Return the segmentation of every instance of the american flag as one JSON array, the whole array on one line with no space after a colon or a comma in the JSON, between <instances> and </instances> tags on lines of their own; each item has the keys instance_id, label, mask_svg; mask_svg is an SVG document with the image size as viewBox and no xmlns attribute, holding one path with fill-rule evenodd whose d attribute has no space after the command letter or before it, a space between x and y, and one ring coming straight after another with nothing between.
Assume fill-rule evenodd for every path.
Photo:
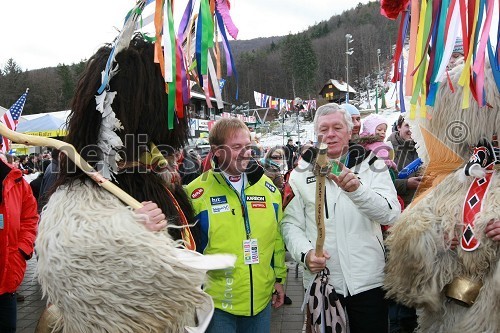
<instances>
[{"instance_id":1,"label":"american flag","mask_svg":"<svg viewBox=\"0 0 500 333\"><path fill-rule=\"evenodd\" d=\"M10 129L15 131L20 117L24 107L29 89L27 89L25 93L20 97L0 119L1 124L2 123ZM2 137L2 144L3 142L2 151L7 153L10 149L9 145L9 141L6 137Z\"/></svg>"}]
</instances>

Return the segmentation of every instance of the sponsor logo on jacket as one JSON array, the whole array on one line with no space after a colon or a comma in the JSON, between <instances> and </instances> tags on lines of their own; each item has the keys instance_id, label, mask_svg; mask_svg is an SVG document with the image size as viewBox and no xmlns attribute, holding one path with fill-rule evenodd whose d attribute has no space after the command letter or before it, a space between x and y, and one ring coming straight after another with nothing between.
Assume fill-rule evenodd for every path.
<instances>
[{"instance_id":1,"label":"sponsor logo on jacket","mask_svg":"<svg viewBox=\"0 0 500 333\"><path fill-rule=\"evenodd\" d=\"M192 191L194 192L191 193L191 197L192 199L196 199L202 196L204 192L204 189L202 188L198 188Z\"/></svg>"},{"instance_id":2,"label":"sponsor logo on jacket","mask_svg":"<svg viewBox=\"0 0 500 333\"><path fill-rule=\"evenodd\" d=\"M312 177L307 177L306 179L306 183L309 184L315 182L316 182L316 177L314 176L310 176Z\"/></svg>"},{"instance_id":3,"label":"sponsor logo on jacket","mask_svg":"<svg viewBox=\"0 0 500 333\"><path fill-rule=\"evenodd\" d=\"M222 205L218 205L212 206L212 213L215 214L226 212L228 212L230 211L230 207L229 204L220 204Z\"/></svg>"},{"instance_id":4,"label":"sponsor logo on jacket","mask_svg":"<svg viewBox=\"0 0 500 333\"><path fill-rule=\"evenodd\" d=\"M251 205L252 208L266 208L266 203L264 202L252 202Z\"/></svg>"},{"instance_id":5,"label":"sponsor logo on jacket","mask_svg":"<svg viewBox=\"0 0 500 333\"><path fill-rule=\"evenodd\" d=\"M225 195L220 196L210 197L211 205L227 204L227 199Z\"/></svg>"},{"instance_id":6,"label":"sponsor logo on jacket","mask_svg":"<svg viewBox=\"0 0 500 333\"><path fill-rule=\"evenodd\" d=\"M266 201L265 196L251 195L246 195L246 201L251 201L264 202Z\"/></svg>"},{"instance_id":7,"label":"sponsor logo on jacket","mask_svg":"<svg viewBox=\"0 0 500 333\"><path fill-rule=\"evenodd\" d=\"M270 191L274 193L276 191L276 187L273 185L266 181L265 184L265 185Z\"/></svg>"}]
</instances>

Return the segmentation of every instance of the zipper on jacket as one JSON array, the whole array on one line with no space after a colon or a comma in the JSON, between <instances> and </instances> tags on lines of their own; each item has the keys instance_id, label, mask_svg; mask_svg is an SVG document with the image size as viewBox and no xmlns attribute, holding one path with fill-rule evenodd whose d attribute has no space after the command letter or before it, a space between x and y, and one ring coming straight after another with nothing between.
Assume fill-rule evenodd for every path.
<instances>
[{"instance_id":1,"label":"zipper on jacket","mask_svg":"<svg viewBox=\"0 0 500 333\"><path fill-rule=\"evenodd\" d=\"M325 209L326 219L328 219L329 218L328 207L327 199L326 194L326 187L325 185L324 198Z\"/></svg>"},{"instance_id":2,"label":"zipper on jacket","mask_svg":"<svg viewBox=\"0 0 500 333\"><path fill-rule=\"evenodd\" d=\"M253 277L252 266L250 263L249 266L250 288L250 309L251 311L250 315L254 317L253 296L254 298L253 281ZM233 191L237 196L240 202L242 212L242 216L244 220L244 224L245 232L247 240L251 238L249 234L247 234L245 226L245 211L246 207L244 207L242 200L240 196L234 188L232 188ZM250 221L247 222L250 223Z\"/></svg>"},{"instance_id":3,"label":"zipper on jacket","mask_svg":"<svg viewBox=\"0 0 500 333\"><path fill-rule=\"evenodd\" d=\"M381 195L380 193L376 192L375 193L377 194L383 198L384 198L388 205L389 209L393 210L392 209L392 207L387 198Z\"/></svg>"},{"instance_id":4,"label":"zipper on jacket","mask_svg":"<svg viewBox=\"0 0 500 333\"><path fill-rule=\"evenodd\" d=\"M391 205L387 199L387 198L384 197L384 198L386 201L388 205L389 209L393 210L392 209L392 206Z\"/></svg>"},{"instance_id":5,"label":"zipper on jacket","mask_svg":"<svg viewBox=\"0 0 500 333\"><path fill-rule=\"evenodd\" d=\"M253 278L252 265L247 265L249 266L250 280L250 308L251 312L250 316L254 316L254 309L253 305L254 299L253 301L254 296L253 287Z\"/></svg>"},{"instance_id":6,"label":"zipper on jacket","mask_svg":"<svg viewBox=\"0 0 500 333\"><path fill-rule=\"evenodd\" d=\"M382 249L384 256L384 260L387 261L387 257L386 253L385 248L380 240L376 235L375 237L379 243Z\"/></svg>"}]
</instances>

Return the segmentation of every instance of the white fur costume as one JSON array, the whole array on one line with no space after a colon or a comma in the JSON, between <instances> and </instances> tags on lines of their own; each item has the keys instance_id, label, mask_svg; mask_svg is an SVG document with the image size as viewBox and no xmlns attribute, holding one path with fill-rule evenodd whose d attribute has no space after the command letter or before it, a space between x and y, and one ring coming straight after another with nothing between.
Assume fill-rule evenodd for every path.
<instances>
[{"instance_id":1,"label":"white fur costume","mask_svg":"<svg viewBox=\"0 0 500 333\"><path fill-rule=\"evenodd\" d=\"M138 220L138 216L111 194L90 184L77 183L69 189L60 187L52 196L42 215L35 249L39 255L38 278L48 302L57 306L62 315L62 320L56 328L66 332L92 333L101 332L182 332L186 326L194 326L195 307L212 300L199 288L204 281L206 270L231 266L235 262L231 256L196 256L190 258L191 251L177 249L178 244L165 232L150 232Z\"/></svg>"},{"instance_id":2,"label":"white fur costume","mask_svg":"<svg viewBox=\"0 0 500 333\"><path fill-rule=\"evenodd\" d=\"M460 176L464 169L460 169L446 177L443 181L421 200L404 211L400 218L392 228L387 243L390 251L387 265L385 286L390 296L405 304L416 308L419 315L419 332L440 333L459 333L500 332L500 244L484 236L484 229L490 220L500 218L500 173L495 171L489 191L486 195L482 211L475 218L475 232L482 244L476 251L464 252L459 246L454 250L450 250L450 244L444 239L451 239L456 235L460 240L463 221L462 212L465 197L473 178ZM487 102L493 106L480 108L472 98L469 109L461 110L462 89L457 83L462 66L456 68L449 74L456 89L455 94L443 83L439 89L435 107L431 111L432 119L417 119L421 124L448 147L468 162L470 155L469 146L475 146L482 137L491 139L494 133L500 134L500 95L494 82L490 66L486 63L485 88ZM469 308L448 301L443 290L456 276L466 276L475 280L482 280L483 286L475 303ZM463 139L458 141L452 136L449 127L455 121L460 121L468 126ZM423 150L418 152L425 162L429 162L429 155ZM422 145L423 139L414 134L414 139ZM417 126L413 126L413 131L417 131Z\"/></svg>"}]
</instances>

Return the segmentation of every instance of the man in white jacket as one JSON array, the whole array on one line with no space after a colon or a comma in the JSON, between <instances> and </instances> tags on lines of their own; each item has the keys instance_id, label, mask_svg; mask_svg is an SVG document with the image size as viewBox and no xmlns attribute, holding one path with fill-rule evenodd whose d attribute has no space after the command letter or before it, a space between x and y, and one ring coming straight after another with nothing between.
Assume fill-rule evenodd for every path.
<instances>
[{"instance_id":1,"label":"man in white jacket","mask_svg":"<svg viewBox=\"0 0 500 333\"><path fill-rule=\"evenodd\" d=\"M353 124L348 112L334 102L317 108L314 123L316 135L323 135L323 142L328 145L328 156L331 161L332 171L328 176L325 186L325 257L316 257L314 248L317 236L315 217L316 200L315 195L316 179L313 173L313 164L302 159L292 173L284 193L284 217L282 221L282 233L288 249L294 259L304 265L304 286L307 290L316 274L327 267L331 273L329 283L333 285L347 313L351 333L366 332L388 332L388 310L382 287L384 275L385 255L380 225L392 224L400 214L400 207L395 189L385 163L370 152L349 145Z\"/></svg>"}]
</instances>

